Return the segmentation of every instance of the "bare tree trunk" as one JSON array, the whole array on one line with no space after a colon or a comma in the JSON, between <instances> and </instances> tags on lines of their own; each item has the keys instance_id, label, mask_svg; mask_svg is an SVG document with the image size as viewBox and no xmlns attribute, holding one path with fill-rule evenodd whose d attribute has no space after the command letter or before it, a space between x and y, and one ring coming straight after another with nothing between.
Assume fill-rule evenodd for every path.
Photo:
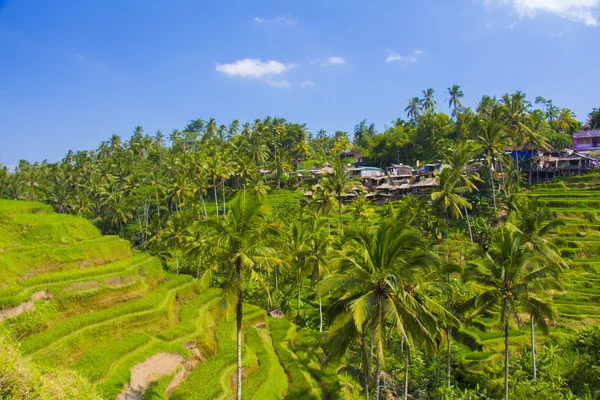
<instances>
[{"instance_id":1,"label":"bare tree trunk","mask_svg":"<svg viewBox=\"0 0 600 400\"><path fill-rule=\"evenodd\" d=\"M497 212L496 199L494 182L493 175L492 165L490 165L490 176L492 189L493 195L493 201L495 213L495 217L497 217Z\"/></svg>"},{"instance_id":2,"label":"bare tree trunk","mask_svg":"<svg viewBox=\"0 0 600 400\"><path fill-rule=\"evenodd\" d=\"M375 399L378 400L380 399L380 391L381 391L380 387L380 383L381 365L380 352L378 351L376 364L376 368L375 375L376 373L375 380L376 378L375 385Z\"/></svg>"},{"instance_id":3,"label":"bare tree trunk","mask_svg":"<svg viewBox=\"0 0 600 400\"><path fill-rule=\"evenodd\" d=\"M407 344L405 351L405 372L404 393L404 400L408 400L408 387L409 367L409 348Z\"/></svg>"},{"instance_id":4,"label":"bare tree trunk","mask_svg":"<svg viewBox=\"0 0 600 400\"><path fill-rule=\"evenodd\" d=\"M300 310L301 296L301 292L302 284L300 270L298 273L297 293L297 312L298 318L300 315Z\"/></svg>"},{"instance_id":5,"label":"bare tree trunk","mask_svg":"<svg viewBox=\"0 0 600 400\"><path fill-rule=\"evenodd\" d=\"M533 314L531 314L531 342L532 356L533 376L533 380L534 384L537 383L537 369L536 362L535 341L535 327Z\"/></svg>"},{"instance_id":6,"label":"bare tree trunk","mask_svg":"<svg viewBox=\"0 0 600 400\"><path fill-rule=\"evenodd\" d=\"M508 333L509 329L507 321L504 327L504 338L505 356L504 375L505 373L504 382L504 388L505 400L509 400L509 340Z\"/></svg>"},{"instance_id":7,"label":"bare tree trunk","mask_svg":"<svg viewBox=\"0 0 600 400\"><path fill-rule=\"evenodd\" d=\"M242 317L243 319L242 309L243 295L240 291L239 296L237 303L236 312L237 345L237 400L241 400L242 394ZM236 272L238 284L241 285L241 266L239 260L236 263Z\"/></svg>"},{"instance_id":8,"label":"bare tree trunk","mask_svg":"<svg viewBox=\"0 0 600 400\"><path fill-rule=\"evenodd\" d=\"M341 195L339 196L338 197L339 210L340 224L341 234L343 237L344 232L343 223L343 208L342 204Z\"/></svg>"},{"instance_id":9,"label":"bare tree trunk","mask_svg":"<svg viewBox=\"0 0 600 400\"><path fill-rule=\"evenodd\" d=\"M217 219L219 216L218 201L218 197L216 183L216 178L213 178L213 187L215 199L215 203Z\"/></svg>"},{"instance_id":10,"label":"bare tree trunk","mask_svg":"<svg viewBox=\"0 0 600 400\"><path fill-rule=\"evenodd\" d=\"M207 219L207 212L206 207L202 193L201 191L200 198L203 209L204 218Z\"/></svg>"},{"instance_id":11,"label":"bare tree trunk","mask_svg":"<svg viewBox=\"0 0 600 400\"><path fill-rule=\"evenodd\" d=\"M361 337L361 347L363 362L365 365L364 384L365 396L366 400L369 400L369 374L370 370L367 356L367 352L365 342L365 332L363 327L363 331Z\"/></svg>"},{"instance_id":12,"label":"bare tree trunk","mask_svg":"<svg viewBox=\"0 0 600 400\"><path fill-rule=\"evenodd\" d=\"M471 229L470 218L466 206L464 206L464 209L468 226L469 233L471 242L471 243L475 242L473 240L472 227Z\"/></svg>"},{"instance_id":13,"label":"bare tree trunk","mask_svg":"<svg viewBox=\"0 0 600 400\"><path fill-rule=\"evenodd\" d=\"M451 344L452 326L448 326L447 337L447 355L446 366L447 384L447 388L450 388L451 384Z\"/></svg>"},{"instance_id":14,"label":"bare tree trunk","mask_svg":"<svg viewBox=\"0 0 600 400\"><path fill-rule=\"evenodd\" d=\"M323 330L323 320L322 305L322 301L320 295L319 298L319 309L320 323L320 327L319 331L322 332Z\"/></svg>"},{"instance_id":15,"label":"bare tree trunk","mask_svg":"<svg viewBox=\"0 0 600 400\"><path fill-rule=\"evenodd\" d=\"M223 196L224 214L225 215L227 214L226 209L226 205L225 188L225 181L223 181L223 186L222 190Z\"/></svg>"}]
</instances>

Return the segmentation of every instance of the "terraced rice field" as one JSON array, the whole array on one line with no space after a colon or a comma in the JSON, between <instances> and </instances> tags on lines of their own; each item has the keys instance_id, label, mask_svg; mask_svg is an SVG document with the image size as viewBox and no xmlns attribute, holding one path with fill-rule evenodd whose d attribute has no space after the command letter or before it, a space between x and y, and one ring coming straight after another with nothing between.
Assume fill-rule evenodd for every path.
<instances>
[{"instance_id":1,"label":"terraced rice field","mask_svg":"<svg viewBox=\"0 0 600 400\"><path fill-rule=\"evenodd\" d=\"M556 291L551 294L559 317L551 332L558 333L579 330L600 323L600 174L595 173L578 177L565 178L558 183L537 186L528 194L532 198L537 198L539 202L547 207L565 223L551 239L558 248L570 267L564 272L563 291ZM475 361L492 360L500 357L503 346L502 337L493 314L483 318L477 318L472 325L463 329L462 333L467 340L463 340L469 347L458 345L464 357ZM510 343L514 350L519 350L530 346L530 332L528 324L529 317L524 316L522 326L514 326L510 333ZM542 347L545 341L543 335L538 335L537 346Z\"/></svg>"},{"instance_id":2,"label":"terraced rice field","mask_svg":"<svg viewBox=\"0 0 600 400\"><path fill-rule=\"evenodd\" d=\"M115 237L104 237L87 221L76 217L56 214L44 204L0 200L0 328L19 340L21 353L44 370L62 367L73 370L94 384L97 392L107 399L227 399L233 396L235 385L236 348L234 320L226 318L219 303L219 289L202 290L192 276L165 274L159 261L145 254L131 252L128 242ZM244 371L243 396L248 399L317 399L327 395L331 398L353 398L359 393L348 379L319 365L319 347L314 345L315 333L299 330L289 321L269 318L259 307L245 305L243 359Z\"/></svg>"}]
</instances>

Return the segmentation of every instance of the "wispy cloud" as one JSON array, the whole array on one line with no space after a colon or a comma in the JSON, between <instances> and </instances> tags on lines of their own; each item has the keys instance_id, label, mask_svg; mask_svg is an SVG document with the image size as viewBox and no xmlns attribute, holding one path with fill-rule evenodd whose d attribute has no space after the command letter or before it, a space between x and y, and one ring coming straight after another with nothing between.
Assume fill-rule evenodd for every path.
<instances>
[{"instance_id":1,"label":"wispy cloud","mask_svg":"<svg viewBox=\"0 0 600 400\"><path fill-rule=\"evenodd\" d=\"M294 25L296 24L296 20L287 17L281 16L276 16L271 18L256 17L252 20L258 24L272 24L291 25L289 26Z\"/></svg>"},{"instance_id":2,"label":"wispy cloud","mask_svg":"<svg viewBox=\"0 0 600 400\"><path fill-rule=\"evenodd\" d=\"M388 51L388 57L386 58L386 62L390 63L394 62L398 62L404 66L408 66L409 65L417 62L419 57L423 54L423 51L419 49L415 49L409 55L405 56L400 54L393 51Z\"/></svg>"},{"instance_id":3,"label":"wispy cloud","mask_svg":"<svg viewBox=\"0 0 600 400\"><path fill-rule=\"evenodd\" d=\"M261 80L272 86L282 88L291 87L290 83L278 77L295 68L295 64L286 64L275 60L271 60L263 62L259 59L253 59L247 58L242 60L238 60L229 64L217 64L216 71L234 77L251 78Z\"/></svg>"},{"instance_id":4,"label":"wispy cloud","mask_svg":"<svg viewBox=\"0 0 600 400\"><path fill-rule=\"evenodd\" d=\"M560 38L564 36L564 32L562 31L554 31L553 33L552 31L551 37L556 38Z\"/></svg>"},{"instance_id":5,"label":"wispy cloud","mask_svg":"<svg viewBox=\"0 0 600 400\"><path fill-rule=\"evenodd\" d=\"M288 81L281 79L282 80L278 80L270 79L270 78L266 80L266 83L271 86L279 88L289 88L292 86L291 85Z\"/></svg>"},{"instance_id":6,"label":"wispy cloud","mask_svg":"<svg viewBox=\"0 0 600 400\"><path fill-rule=\"evenodd\" d=\"M560 17L584 24L588 26L597 26L598 22L597 18L594 14L600 7L600 0L483 0L487 5L507 5L513 8L518 15L522 17L535 17L538 12L544 12L556 15Z\"/></svg>"},{"instance_id":7,"label":"wispy cloud","mask_svg":"<svg viewBox=\"0 0 600 400\"><path fill-rule=\"evenodd\" d=\"M309 80L305 80L299 85L302 87L314 87L315 85L313 81Z\"/></svg>"},{"instance_id":8,"label":"wispy cloud","mask_svg":"<svg viewBox=\"0 0 600 400\"><path fill-rule=\"evenodd\" d=\"M339 56L333 56L324 60L322 59L316 59L311 61L311 64L316 64L321 66L322 67L329 67L338 65L342 65L346 63L346 61L343 57Z\"/></svg>"}]
</instances>

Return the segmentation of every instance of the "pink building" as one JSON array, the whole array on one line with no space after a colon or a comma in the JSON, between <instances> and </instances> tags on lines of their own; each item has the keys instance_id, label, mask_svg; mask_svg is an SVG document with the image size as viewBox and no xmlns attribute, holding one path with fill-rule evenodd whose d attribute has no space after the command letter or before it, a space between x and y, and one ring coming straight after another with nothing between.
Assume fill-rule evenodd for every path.
<instances>
[{"instance_id":1,"label":"pink building","mask_svg":"<svg viewBox=\"0 0 600 400\"><path fill-rule=\"evenodd\" d=\"M581 131L573 134L573 149L577 152L587 152L593 150L600 150L600 130L589 130L587 131Z\"/></svg>"}]
</instances>

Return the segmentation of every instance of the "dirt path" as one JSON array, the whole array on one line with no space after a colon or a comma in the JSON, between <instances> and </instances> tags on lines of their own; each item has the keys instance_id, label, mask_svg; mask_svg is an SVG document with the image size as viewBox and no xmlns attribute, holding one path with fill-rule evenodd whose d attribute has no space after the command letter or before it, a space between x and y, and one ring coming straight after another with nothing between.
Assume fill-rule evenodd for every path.
<instances>
[{"instance_id":1,"label":"dirt path","mask_svg":"<svg viewBox=\"0 0 600 400\"><path fill-rule=\"evenodd\" d=\"M136 365L131 368L131 379L124 392L122 392L117 396L117 400L141 400L144 394L149 387L151 383L163 377L176 373L175 377L169 386L172 391L177 384L182 380L186 373L191 367L191 363L184 357L178 354L168 353L159 353ZM173 381L178 380L178 382Z\"/></svg>"},{"instance_id":2,"label":"dirt path","mask_svg":"<svg viewBox=\"0 0 600 400\"><path fill-rule=\"evenodd\" d=\"M3 321L5 319L14 318L22 314L22 313L31 311L35 309L34 301L42 300L42 299L47 301L52 298L51 294L47 293L44 289L33 293L31 299L13 307L4 309L0 309L0 321Z\"/></svg>"}]
</instances>

